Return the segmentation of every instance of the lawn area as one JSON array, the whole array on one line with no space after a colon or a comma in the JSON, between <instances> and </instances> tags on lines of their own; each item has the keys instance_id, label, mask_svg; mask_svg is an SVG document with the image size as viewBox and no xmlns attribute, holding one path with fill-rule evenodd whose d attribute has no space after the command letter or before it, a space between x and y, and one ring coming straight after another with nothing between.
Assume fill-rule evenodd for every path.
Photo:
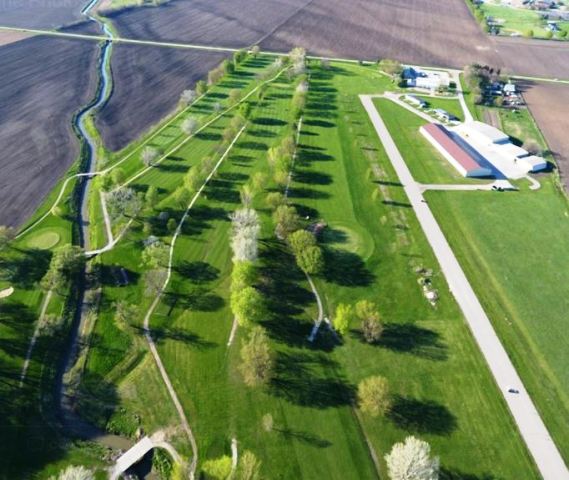
<instances>
[{"instance_id":1,"label":"lawn area","mask_svg":"<svg viewBox=\"0 0 569 480\"><path fill-rule=\"evenodd\" d=\"M564 333L568 327L566 312L569 305L564 290L567 274L567 257L565 253L569 231L569 210L565 194L561 193L556 180L550 173L537 176L542 188L532 192L523 185L521 191L497 196L483 192L427 192L428 201L475 289L553 437L567 462L569 455L567 444L569 425L569 377L567 370L568 341ZM523 140L531 140L546 150L545 142L527 108L515 113L505 109L498 109L503 130L519 143Z\"/></svg>"},{"instance_id":2,"label":"lawn area","mask_svg":"<svg viewBox=\"0 0 569 480\"><path fill-rule=\"evenodd\" d=\"M386 325L387 336L377 347L364 344L356 328L344 343L333 350L332 357L342 366L347 382L354 385L368 375L379 374L387 377L396 396L394 411L386 419L376 420L363 417L363 427L380 458L392 444L410 433L427 439L441 457L445 473L454 478L475 477L490 473L502 478L537 478L522 442L517 439L515 448L510 442L513 427L508 413L443 278L389 162L361 105L353 100L356 95L378 88L359 68L343 66L343 71L331 75L326 72L313 72L309 107L301 139L302 149L296 179L308 179L293 185L292 196L295 202L312 212L313 217L324 219L332 230L347 227L362 246L359 251L351 246L354 242L327 247L327 271L317 282L326 299L328 314L340 302L352 303L365 297L378 303ZM442 295L434 310L422 295L415 270L419 266L434 269L434 284ZM507 445L511 448L510 453L500 452L490 445ZM391 112L382 111L388 122Z\"/></svg>"},{"instance_id":3,"label":"lawn area","mask_svg":"<svg viewBox=\"0 0 569 480\"><path fill-rule=\"evenodd\" d=\"M531 10L523 8L515 8L501 5L490 2L484 2L480 7L486 16L490 16L496 21L502 21L501 33L507 35L514 33L524 34L529 30L533 30L535 38L546 38L546 22L538 11ZM569 22L559 21L558 25L561 30L569 30Z\"/></svg>"},{"instance_id":4,"label":"lawn area","mask_svg":"<svg viewBox=\"0 0 569 480\"><path fill-rule=\"evenodd\" d=\"M419 128L427 123L427 121L389 100L384 98L377 98L374 102L395 142L406 161L414 177L418 182L427 184L472 183L481 182L481 180L469 179L465 178L440 154L427 141L420 132Z\"/></svg>"},{"instance_id":5,"label":"lawn area","mask_svg":"<svg viewBox=\"0 0 569 480\"><path fill-rule=\"evenodd\" d=\"M456 99L432 96L428 95L414 95L422 99L427 102L427 109L441 109L445 110L457 118L461 121L464 121L462 109L459 101Z\"/></svg>"}]
</instances>

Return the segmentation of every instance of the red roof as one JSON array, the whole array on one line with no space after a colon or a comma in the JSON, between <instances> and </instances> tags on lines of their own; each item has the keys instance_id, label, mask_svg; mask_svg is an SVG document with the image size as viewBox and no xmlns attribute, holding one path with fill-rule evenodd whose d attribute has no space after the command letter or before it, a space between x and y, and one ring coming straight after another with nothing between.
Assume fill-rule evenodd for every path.
<instances>
[{"instance_id":1,"label":"red roof","mask_svg":"<svg viewBox=\"0 0 569 480\"><path fill-rule=\"evenodd\" d=\"M430 123L423 126L424 130L467 171L471 171L476 169L483 168L473 156L456 142L451 136L449 132L443 125L435 123Z\"/></svg>"}]
</instances>

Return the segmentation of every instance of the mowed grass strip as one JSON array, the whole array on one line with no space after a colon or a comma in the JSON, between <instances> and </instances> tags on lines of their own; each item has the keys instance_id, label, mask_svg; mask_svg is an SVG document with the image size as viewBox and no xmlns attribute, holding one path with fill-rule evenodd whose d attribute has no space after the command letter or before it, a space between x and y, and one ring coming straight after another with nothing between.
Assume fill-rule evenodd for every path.
<instances>
[{"instance_id":1,"label":"mowed grass strip","mask_svg":"<svg viewBox=\"0 0 569 480\"><path fill-rule=\"evenodd\" d=\"M362 415L363 427L381 462L383 475L386 471L382 458L394 443L411 434L429 441L435 454L440 455L446 478L481 478L487 475L511 479L533 479L538 475L499 392L452 296L388 159L358 99L356 94L387 88L356 67L344 65L331 71L313 72L300 156L291 195L294 202L313 218L323 219L332 232L348 228L365 248L356 251L353 240L342 242L343 235L333 235L334 245L324 244L327 251L326 271L316 282L326 301L329 314L339 302L351 303L364 298L378 302L385 324L384 338L378 345L365 345L355 324L341 345L336 345L329 356L348 385L355 386L362 379L372 375L382 375L388 378L394 395L393 411L384 418L374 419ZM435 309L423 297L415 270L418 266L433 270L432 283L441 296ZM381 110L386 123L393 122L392 111ZM398 146L408 155L411 150L399 136ZM317 346L325 347L327 343L325 334Z\"/></svg>"}]
</instances>

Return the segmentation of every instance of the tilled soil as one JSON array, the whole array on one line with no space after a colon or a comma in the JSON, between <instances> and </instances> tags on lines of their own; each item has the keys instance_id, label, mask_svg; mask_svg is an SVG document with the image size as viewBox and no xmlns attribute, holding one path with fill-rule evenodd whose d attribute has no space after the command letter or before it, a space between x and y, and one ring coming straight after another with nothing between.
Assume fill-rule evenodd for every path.
<instances>
[{"instance_id":1,"label":"tilled soil","mask_svg":"<svg viewBox=\"0 0 569 480\"><path fill-rule=\"evenodd\" d=\"M21 224L33 213L76 158L78 153L78 142L72 131L71 124L73 114L94 96L96 78L94 68L98 52L97 43L38 36L0 47L0 69L2 81L0 87L0 224L16 226Z\"/></svg>"},{"instance_id":2,"label":"tilled soil","mask_svg":"<svg viewBox=\"0 0 569 480\"><path fill-rule=\"evenodd\" d=\"M83 19L81 13L81 9L87 4L87 0L46 0L42 1L32 0L5 0L0 3L0 23L4 26L51 29L65 25L69 25Z\"/></svg>"},{"instance_id":3,"label":"tilled soil","mask_svg":"<svg viewBox=\"0 0 569 480\"><path fill-rule=\"evenodd\" d=\"M524 98L531 112L538 124L556 160L565 189L569 192L569 117L567 110L569 103L569 85L541 82L526 82L522 85Z\"/></svg>"},{"instance_id":4,"label":"tilled soil","mask_svg":"<svg viewBox=\"0 0 569 480\"><path fill-rule=\"evenodd\" d=\"M193 87L196 81L207 76L207 72L216 66L225 58L227 54L133 45L119 45L115 44L111 62L114 86L112 94L105 106L101 109L96 118L96 124L103 138L106 147L114 151L120 150L172 111L178 103L182 90Z\"/></svg>"}]
</instances>

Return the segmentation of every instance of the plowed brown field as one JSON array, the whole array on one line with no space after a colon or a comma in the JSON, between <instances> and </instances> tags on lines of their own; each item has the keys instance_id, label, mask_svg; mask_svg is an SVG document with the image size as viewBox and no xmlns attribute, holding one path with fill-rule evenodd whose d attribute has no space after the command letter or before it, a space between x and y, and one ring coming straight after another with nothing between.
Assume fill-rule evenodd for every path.
<instances>
[{"instance_id":1,"label":"plowed brown field","mask_svg":"<svg viewBox=\"0 0 569 480\"><path fill-rule=\"evenodd\" d=\"M94 94L94 67L98 50L98 43L60 39L52 37L33 37L0 48L1 81L0 90L0 224L19 225L34 211L75 159L78 152L78 143L72 132L71 123L73 113L89 101Z\"/></svg>"},{"instance_id":2,"label":"plowed brown field","mask_svg":"<svg viewBox=\"0 0 569 480\"><path fill-rule=\"evenodd\" d=\"M557 162L563 182L567 191L569 191L569 118L567 111L569 104L569 85L540 82L526 82L523 86L525 99L545 138Z\"/></svg>"},{"instance_id":3,"label":"plowed brown field","mask_svg":"<svg viewBox=\"0 0 569 480\"><path fill-rule=\"evenodd\" d=\"M30 28L44 28L49 29L71 24L83 19L81 11L87 0L46 0L42 1L32 0L5 0L0 3L0 21L2 25L7 26Z\"/></svg>"},{"instance_id":4,"label":"plowed brown field","mask_svg":"<svg viewBox=\"0 0 569 480\"><path fill-rule=\"evenodd\" d=\"M206 76L208 71L221 62L225 55L221 53L200 52L156 47L129 45L116 45L112 57L112 66L114 86L110 99L97 115L96 124L107 147L114 151L119 150L169 113L176 105L183 90L192 87L196 81Z\"/></svg>"}]
</instances>

